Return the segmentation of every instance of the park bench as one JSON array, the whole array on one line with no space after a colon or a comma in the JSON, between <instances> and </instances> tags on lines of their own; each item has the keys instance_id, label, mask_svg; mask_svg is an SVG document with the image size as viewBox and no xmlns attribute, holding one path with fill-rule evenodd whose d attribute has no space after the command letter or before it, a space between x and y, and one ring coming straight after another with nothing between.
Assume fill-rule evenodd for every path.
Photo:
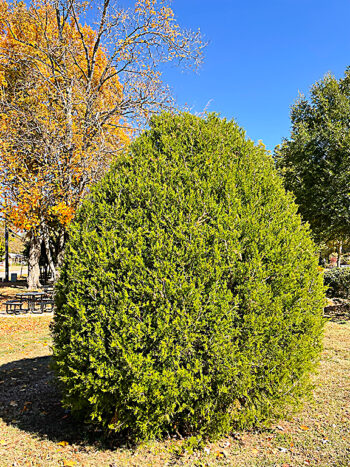
<instances>
[{"instance_id":1,"label":"park bench","mask_svg":"<svg viewBox=\"0 0 350 467\"><path fill-rule=\"evenodd\" d=\"M22 301L14 300L10 300L5 302L6 308L6 313L9 314L17 314L22 312L26 312L29 310L23 308L24 303Z\"/></svg>"},{"instance_id":2,"label":"park bench","mask_svg":"<svg viewBox=\"0 0 350 467\"><path fill-rule=\"evenodd\" d=\"M53 310L54 304L54 300L51 298L42 298L41 301L41 311L44 312L52 312Z\"/></svg>"}]
</instances>

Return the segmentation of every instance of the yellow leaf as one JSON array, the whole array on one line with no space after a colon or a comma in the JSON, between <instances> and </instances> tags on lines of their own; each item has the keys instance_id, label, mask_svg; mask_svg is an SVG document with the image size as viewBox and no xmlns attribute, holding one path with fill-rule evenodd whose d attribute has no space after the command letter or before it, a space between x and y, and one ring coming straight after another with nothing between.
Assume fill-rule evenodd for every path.
<instances>
[{"instance_id":1,"label":"yellow leaf","mask_svg":"<svg viewBox=\"0 0 350 467\"><path fill-rule=\"evenodd\" d=\"M70 444L66 441L62 441L57 444L61 446L66 446Z\"/></svg>"},{"instance_id":2,"label":"yellow leaf","mask_svg":"<svg viewBox=\"0 0 350 467\"><path fill-rule=\"evenodd\" d=\"M305 431L309 430L309 427L305 425L302 425L300 426L301 430Z\"/></svg>"},{"instance_id":3,"label":"yellow leaf","mask_svg":"<svg viewBox=\"0 0 350 467\"><path fill-rule=\"evenodd\" d=\"M0 445L2 446L4 446L8 443L4 440L0 440Z\"/></svg>"},{"instance_id":4,"label":"yellow leaf","mask_svg":"<svg viewBox=\"0 0 350 467\"><path fill-rule=\"evenodd\" d=\"M76 465L76 462L74 461L69 461L63 460L63 466L66 467L72 467Z\"/></svg>"}]
</instances>

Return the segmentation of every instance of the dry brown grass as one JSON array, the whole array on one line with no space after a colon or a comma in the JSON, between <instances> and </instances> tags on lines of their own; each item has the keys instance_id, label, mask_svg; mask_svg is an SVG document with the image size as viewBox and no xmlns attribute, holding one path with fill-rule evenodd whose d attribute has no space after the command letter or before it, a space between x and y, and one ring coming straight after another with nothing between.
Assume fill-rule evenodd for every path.
<instances>
[{"instance_id":1,"label":"dry brown grass","mask_svg":"<svg viewBox=\"0 0 350 467\"><path fill-rule=\"evenodd\" d=\"M350 322L329 322L326 326L325 347L312 403L305 405L304 410L289 421L281 421L269 430L261 432L243 432L214 443L207 443L202 450L189 452L181 447L183 441L173 439L150 443L134 448L124 446L110 447L100 440L98 432L93 432L75 421L62 409L49 365L50 357L49 316L28 316L24 317L0 317L0 466L147 466L183 465L204 466L226 465L235 466L350 466L350 351Z\"/></svg>"}]
</instances>

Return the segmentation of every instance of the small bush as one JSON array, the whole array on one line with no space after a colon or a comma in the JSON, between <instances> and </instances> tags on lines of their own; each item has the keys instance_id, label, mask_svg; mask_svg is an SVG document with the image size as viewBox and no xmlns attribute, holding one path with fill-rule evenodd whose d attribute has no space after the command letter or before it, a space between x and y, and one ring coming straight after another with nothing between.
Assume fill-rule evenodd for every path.
<instances>
[{"instance_id":1,"label":"small bush","mask_svg":"<svg viewBox=\"0 0 350 467\"><path fill-rule=\"evenodd\" d=\"M349 253L345 253L347 254L342 255L342 263L346 265L350 265L350 255Z\"/></svg>"},{"instance_id":2,"label":"small bush","mask_svg":"<svg viewBox=\"0 0 350 467\"><path fill-rule=\"evenodd\" d=\"M187 114L175 116L166 114L153 119L150 128L132 144L130 151L119 159L82 206L70 231L70 239L57 291L54 330L54 359L66 406L111 430L132 434L135 439L158 437L165 433L218 434L268 421L287 407L294 406L309 389L308 378L317 361L320 350L323 321L324 290L313 243L307 227L302 224L291 196L285 193L270 156L261 145L254 145L236 124L211 115L204 119Z\"/></svg>"},{"instance_id":3,"label":"small bush","mask_svg":"<svg viewBox=\"0 0 350 467\"><path fill-rule=\"evenodd\" d=\"M328 287L327 292L327 297L332 298L336 297L339 298L350 299L350 268L346 267L344 268L336 268L326 269L324 272L324 284Z\"/></svg>"}]
</instances>

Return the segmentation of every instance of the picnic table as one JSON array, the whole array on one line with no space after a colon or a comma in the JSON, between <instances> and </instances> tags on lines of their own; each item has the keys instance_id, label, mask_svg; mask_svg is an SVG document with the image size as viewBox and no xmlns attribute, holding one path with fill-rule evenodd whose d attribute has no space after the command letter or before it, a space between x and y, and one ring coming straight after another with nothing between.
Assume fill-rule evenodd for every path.
<instances>
[{"instance_id":1,"label":"picnic table","mask_svg":"<svg viewBox=\"0 0 350 467\"><path fill-rule=\"evenodd\" d=\"M19 293L15 295L16 299L5 302L6 308L6 313L10 314L25 313L31 312L32 313L42 313L46 311L52 311L54 303L50 292L46 291L47 292L29 292ZM23 304L27 304L27 308L23 308Z\"/></svg>"},{"instance_id":2,"label":"picnic table","mask_svg":"<svg viewBox=\"0 0 350 467\"><path fill-rule=\"evenodd\" d=\"M16 294L16 298L20 301L24 303L27 302L28 306L27 310L30 312L35 313L36 305L40 303L42 299L46 296L46 292L29 292L25 293L22 293ZM41 307L40 305L40 309L41 311Z\"/></svg>"}]
</instances>

